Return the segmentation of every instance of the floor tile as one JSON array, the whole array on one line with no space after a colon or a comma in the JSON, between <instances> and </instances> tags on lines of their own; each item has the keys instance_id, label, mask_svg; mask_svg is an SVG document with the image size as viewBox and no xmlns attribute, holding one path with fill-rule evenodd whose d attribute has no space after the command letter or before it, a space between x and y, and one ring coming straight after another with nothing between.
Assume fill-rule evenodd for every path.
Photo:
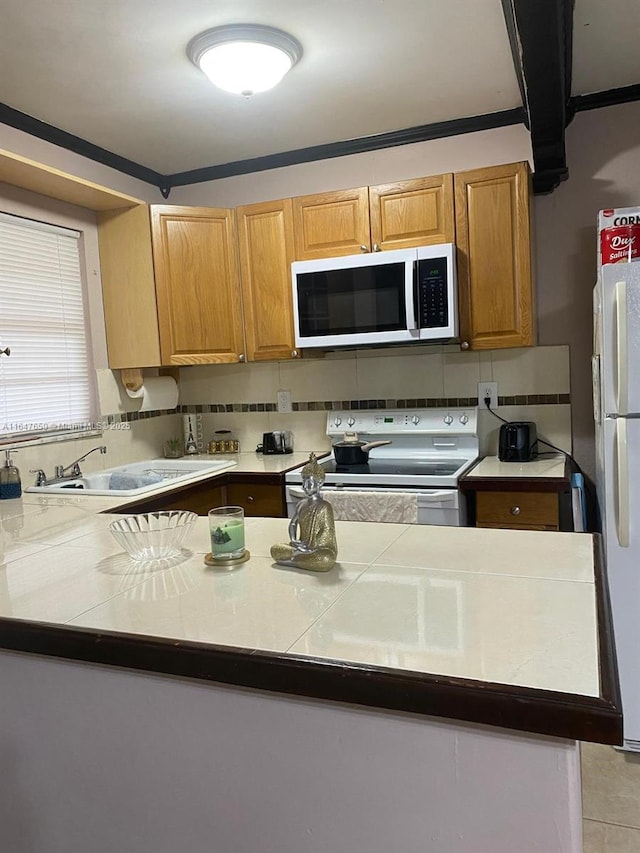
<instances>
[{"instance_id":1,"label":"floor tile","mask_svg":"<svg viewBox=\"0 0 640 853\"><path fill-rule=\"evenodd\" d=\"M589 819L624 825L640 829L640 754L619 751L609 746L584 742L581 746L581 753L583 780L583 816Z\"/></svg>"},{"instance_id":2,"label":"floor tile","mask_svg":"<svg viewBox=\"0 0 640 853\"><path fill-rule=\"evenodd\" d=\"M584 834L584 853L640 853L640 829L588 820L584 820L583 824Z\"/></svg>"}]
</instances>

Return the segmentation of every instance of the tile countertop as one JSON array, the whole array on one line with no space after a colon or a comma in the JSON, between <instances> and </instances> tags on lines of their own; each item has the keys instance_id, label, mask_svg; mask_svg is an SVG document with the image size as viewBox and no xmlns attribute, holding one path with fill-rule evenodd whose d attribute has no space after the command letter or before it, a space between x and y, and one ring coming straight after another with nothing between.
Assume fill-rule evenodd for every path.
<instances>
[{"instance_id":1,"label":"tile countertop","mask_svg":"<svg viewBox=\"0 0 640 853\"><path fill-rule=\"evenodd\" d=\"M102 509L124 507L128 504L152 497L191 485L229 474L270 475L280 475L305 464L309 458L309 452L297 452L286 454L263 455L255 452L242 452L237 454L201 454L179 457L184 460L207 461L224 463L225 467L215 472L207 471L193 474L177 483L171 480L159 483L154 487L145 489L143 493L126 497L114 490L113 495L82 495L84 501L91 501L92 506L103 504ZM60 492L52 493L44 493L32 489L30 484L23 483L23 500L34 496L45 495L49 499L57 496L61 496ZM329 454L329 450L314 451L319 459ZM153 467L161 467L162 457L157 460L160 464Z\"/></svg>"},{"instance_id":2,"label":"tile countertop","mask_svg":"<svg viewBox=\"0 0 640 853\"><path fill-rule=\"evenodd\" d=\"M306 463L309 458L309 452L295 452L288 454L265 454L255 452L241 452L237 454L201 454L192 458L199 459L217 461L225 460L236 464L232 468L228 469L228 473L281 474ZM327 455L330 450L325 449L314 451L319 458Z\"/></svg>"},{"instance_id":3,"label":"tile countertop","mask_svg":"<svg viewBox=\"0 0 640 853\"><path fill-rule=\"evenodd\" d=\"M246 540L252 559L232 570L206 568L202 559L209 548L207 520L199 517L182 557L152 565L130 561L109 533L111 499L24 494L22 499L0 503L0 647L381 707L449 717L584 740L618 742L621 726L607 606L595 538L586 534L336 522L340 561L329 573L315 573L275 566L268 553L272 543L288 540L288 519L249 518L246 522Z\"/></svg>"},{"instance_id":4,"label":"tile countertop","mask_svg":"<svg viewBox=\"0 0 640 853\"><path fill-rule=\"evenodd\" d=\"M560 453L553 456L538 458L529 462L504 462L499 460L497 456L487 456L480 460L475 467L466 472L465 479L474 478L489 478L493 479L512 478L558 478L563 479L565 475L565 456Z\"/></svg>"}]
</instances>

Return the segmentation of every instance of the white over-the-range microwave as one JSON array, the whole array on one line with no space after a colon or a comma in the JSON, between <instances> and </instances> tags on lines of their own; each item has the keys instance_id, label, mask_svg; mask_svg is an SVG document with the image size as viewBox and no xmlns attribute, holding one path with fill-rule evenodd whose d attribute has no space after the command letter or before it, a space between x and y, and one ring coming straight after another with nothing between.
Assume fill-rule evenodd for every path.
<instances>
[{"instance_id":1,"label":"white over-the-range microwave","mask_svg":"<svg viewBox=\"0 0 640 853\"><path fill-rule=\"evenodd\" d=\"M455 244L449 243L422 247L307 261L293 262L292 269L295 341L297 347L332 347L450 340L458 336L458 318Z\"/></svg>"}]
</instances>

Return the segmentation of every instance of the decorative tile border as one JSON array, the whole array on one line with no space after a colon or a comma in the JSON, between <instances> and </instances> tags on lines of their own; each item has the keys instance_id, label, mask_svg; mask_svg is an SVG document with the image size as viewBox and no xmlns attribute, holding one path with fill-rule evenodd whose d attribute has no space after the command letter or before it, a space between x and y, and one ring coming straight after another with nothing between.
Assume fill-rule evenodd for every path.
<instances>
[{"instance_id":1,"label":"decorative tile border","mask_svg":"<svg viewBox=\"0 0 640 853\"><path fill-rule=\"evenodd\" d=\"M108 427L119 423L130 422L149 419L167 415L173 415L183 410L179 407L175 409L151 410L143 412L126 412L102 415L101 422ZM187 411L187 407L184 407L184 411Z\"/></svg>"},{"instance_id":2,"label":"decorative tile border","mask_svg":"<svg viewBox=\"0 0 640 853\"><path fill-rule=\"evenodd\" d=\"M478 405L478 397L461 397L457 398L425 398L348 400L292 402L292 411L297 412L312 411L381 409L474 407ZM227 404L203 404L179 406L177 411L188 413L271 412L277 412L277 405L273 403L229 403ZM498 397L498 406L523 405L547 405L570 404L570 394L547 394L543 395L522 395Z\"/></svg>"},{"instance_id":3,"label":"decorative tile border","mask_svg":"<svg viewBox=\"0 0 640 853\"><path fill-rule=\"evenodd\" d=\"M325 411L337 409L347 410L437 408L468 407L477 407L478 397L462 398L414 398L400 399L352 400L292 402L292 412ZM168 415L186 413L236 413L251 412L268 413L277 411L277 403L267 402L259 403L239 403L180 405L175 409L154 410L142 412L127 412L104 415L101 420L108 425L147 419ZM498 406L527 405L547 405L570 404L570 394L545 394L541 395L523 395L498 397Z\"/></svg>"}]
</instances>

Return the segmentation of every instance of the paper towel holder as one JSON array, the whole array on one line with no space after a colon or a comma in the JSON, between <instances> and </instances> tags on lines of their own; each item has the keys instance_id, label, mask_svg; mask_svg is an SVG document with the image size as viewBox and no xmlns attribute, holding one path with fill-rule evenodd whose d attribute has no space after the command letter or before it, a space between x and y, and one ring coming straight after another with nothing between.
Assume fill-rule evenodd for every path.
<instances>
[{"instance_id":1,"label":"paper towel holder","mask_svg":"<svg viewBox=\"0 0 640 853\"><path fill-rule=\"evenodd\" d=\"M141 368L127 368L125 369L121 369L120 374L122 383L127 390L134 392L139 390L143 385L143 376Z\"/></svg>"}]
</instances>

